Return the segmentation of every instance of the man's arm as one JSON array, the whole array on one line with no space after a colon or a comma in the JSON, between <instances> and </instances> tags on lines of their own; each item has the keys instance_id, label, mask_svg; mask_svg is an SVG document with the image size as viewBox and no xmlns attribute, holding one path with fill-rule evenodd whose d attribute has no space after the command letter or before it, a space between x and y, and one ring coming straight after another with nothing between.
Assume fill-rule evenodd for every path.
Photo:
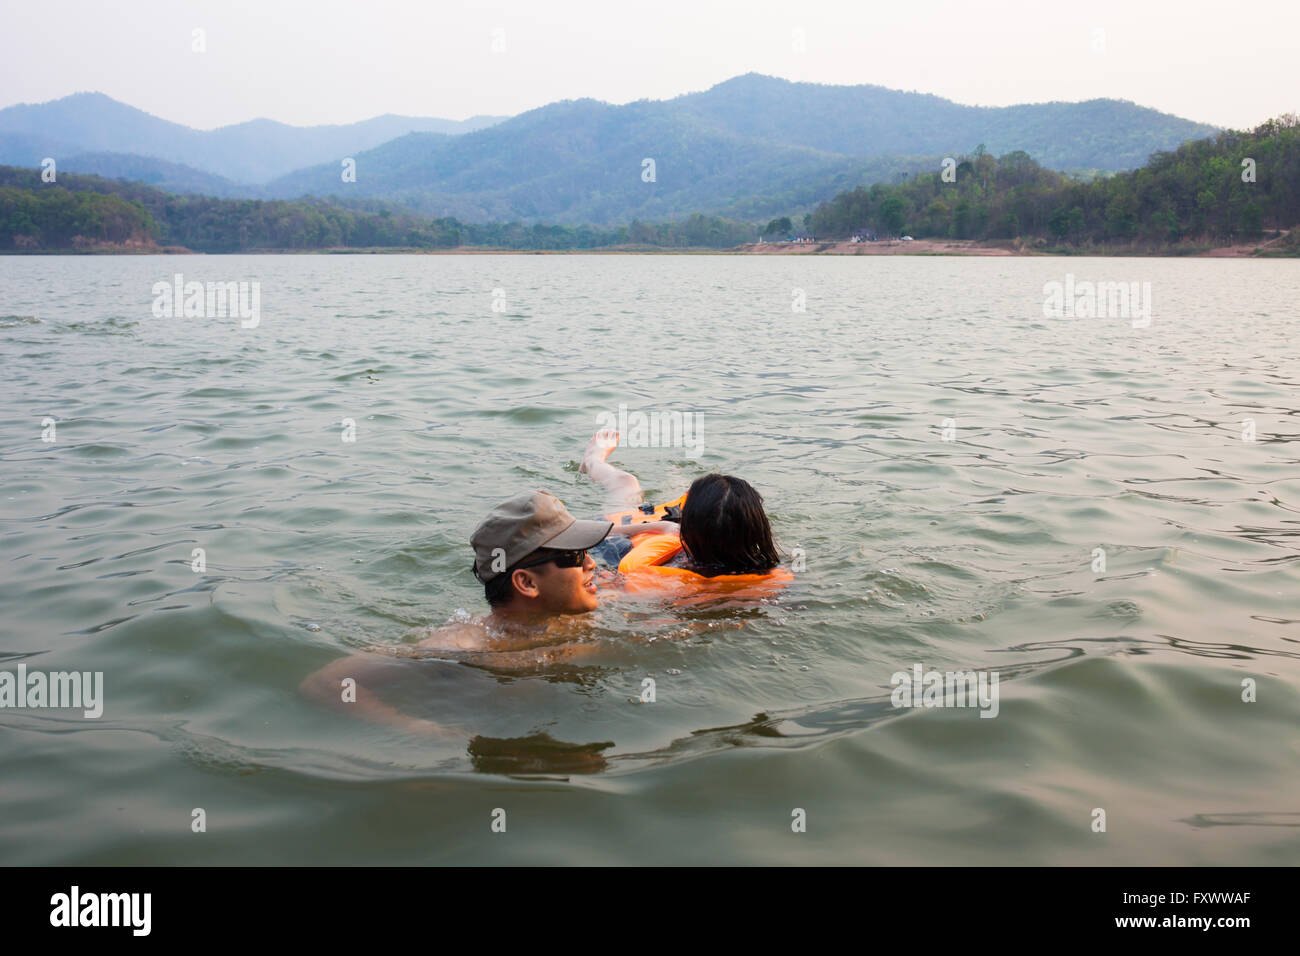
<instances>
[{"instance_id":1,"label":"man's arm","mask_svg":"<svg viewBox=\"0 0 1300 956\"><path fill-rule=\"evenodd\" d=\"M299 686L300 692L322 705L379 724L390 726L413 734L443 738L467 736L465 732L431 721L405 714L379 699L373 692L374 682L366 682L367 672L374 673L376 662L373 654L359 653L338 659L306 677ZM343 699L343 681L348 678L355 680L355 701L349 702Z\"/></svg>"},{"instance_id":2,"label":"man's arm","mask_svg":"<svg viewBox=\"0 0 1300 956\"><path fill-rule=\"evenodd\" d=\"M573 661L581 661L601 652L600 645L587 643L560 645L513 651L463 651L455 654L456 658L466 664L492 670L520 671Z\"/></svg>"}]
</instances>

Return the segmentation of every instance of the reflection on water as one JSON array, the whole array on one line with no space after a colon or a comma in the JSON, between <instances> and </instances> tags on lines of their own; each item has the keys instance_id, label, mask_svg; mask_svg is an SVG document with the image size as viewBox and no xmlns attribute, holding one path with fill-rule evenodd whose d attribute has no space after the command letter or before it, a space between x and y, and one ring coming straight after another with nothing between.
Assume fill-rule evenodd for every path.
<instances>
[{"instance_id":1,"label":"reflection on water","mask_svg":"<svg viewBox=\"0 0 1300 956\"><path fill-rule=\"evenodd\" d=\"M535 774L596 773L607 769L607 762L601 752L615 745L612 741L586 744L573 744L554 740L543 732L526 737L507 739L475 737L469 742L468 751L475 770L486 773L509 774Z\"/></svg>"},{"instance_id":2,"label":"reflection on water","mask_svg":"<svg viewBox=\"0 0 1300 956\"><path fill-rule=\"evenodd\" d=\"M1281 827L1300 827L1300 812L1282 812L1278 813L1205 814L1199 814L1183 822L1195 827L1246 826Z\"/></svg>"}]
</instances>

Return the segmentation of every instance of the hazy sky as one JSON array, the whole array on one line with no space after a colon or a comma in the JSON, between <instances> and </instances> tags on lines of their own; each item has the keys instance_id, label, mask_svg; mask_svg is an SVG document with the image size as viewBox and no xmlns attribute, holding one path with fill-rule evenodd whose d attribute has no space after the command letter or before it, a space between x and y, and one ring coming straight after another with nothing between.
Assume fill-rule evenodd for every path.
<instances>
[{"instance_id":1,"label":"hazy sky","mask_svg":"<svg viewBox=\"0 0 1300 956\"><path fill-rule=\"evenodd\" d=\"M1300 112L1300 0L1173 2L1166 0L958 0L806 0L792 3L763 0L534 0L499 2L391 0L127 0L65 0L56 4L8 1L0 9L0 106L53 99L78 91L96 90L167 119L204 129L263 116L298 125L349 122L388 112L459 119L475 114L513 114L560 99L590 97L616 103L673 97L751 70L800 81L881 86L936 94L962 103L988 105L1116 97L1215 125L1246 127L1283 112ZM206 52L192 51L194 29L205 30Z\"/></svg>"}]
</instances>

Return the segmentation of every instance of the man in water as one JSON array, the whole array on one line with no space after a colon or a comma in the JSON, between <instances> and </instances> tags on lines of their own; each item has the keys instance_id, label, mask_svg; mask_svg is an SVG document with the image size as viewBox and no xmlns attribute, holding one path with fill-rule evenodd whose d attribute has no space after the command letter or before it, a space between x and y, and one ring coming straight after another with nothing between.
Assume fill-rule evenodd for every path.
<instances>
[{"instance_id":1,"label":"man in water","mask_svg":"<svg viewBox=\"0 0 1300 956\"><path fill-rule=\"evenodd\" d=\"M575 628L564 619L589 613L599 606L595 581L596 563L587 552L606 538L614 527L608 520L576 520L553 494L541 490L519 494L493 509L470 537L475 557L472 571L483 585L490 612L474 620L435 628L416 643L382 649L390 656L435 658L443 655L494 668L513 669L570 660L596 650L594 645L574 643ZM305 678L299 689L324 704L347 707L357 716L419 732L447 733L449 728L405 714L377 698L363 675L377 671L374 651L341 658ZM355 682L351 701L340 691L349 677Z\"/></svg>"},{"instance_id":2,"label":"man in water","mask_svg":"<svg viewBox=\"0 0 1300 956\"><path fill-rule=\"evenodd\" d=\"M596 563L588 552L606 538L614 527L609 520L576 520L553 494L541 491L519 494L493 509L469 539L475 554L473 573L484 586L485 597L491 609L478 628L455 626L440 628L423 641L420 646L470 650L485 649L510 650L521 641L534 640L551 627L557 617L585 614L597 608Z\"/></svg>"}]
</instances>

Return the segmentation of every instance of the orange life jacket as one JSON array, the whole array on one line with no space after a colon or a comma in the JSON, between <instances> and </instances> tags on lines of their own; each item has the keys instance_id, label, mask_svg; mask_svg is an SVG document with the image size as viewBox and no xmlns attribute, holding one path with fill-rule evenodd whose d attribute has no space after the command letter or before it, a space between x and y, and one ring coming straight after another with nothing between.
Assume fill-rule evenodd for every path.
<instances>
[{"instance_id":1,"label":"orange life jacket","mask_svg":"<svg viewBox=\"0 0 1300 956\"><path fill-rule=\"evenodd\" d=\"M784 567L777 567L768 572L707 577L689 569L665 565L683 548L678 535L647 533L631 537L633 548L619 561L618 570L623 575L625 589L632 591L661 590L687 595L707 592L721 596L744 598L763 597L786 586L795 576ZM617 525L637 524L663 520L674 508L679 511L685 500L684 496L648 511L642 509L605 516Z\"/></svg>"}]
</instances>

